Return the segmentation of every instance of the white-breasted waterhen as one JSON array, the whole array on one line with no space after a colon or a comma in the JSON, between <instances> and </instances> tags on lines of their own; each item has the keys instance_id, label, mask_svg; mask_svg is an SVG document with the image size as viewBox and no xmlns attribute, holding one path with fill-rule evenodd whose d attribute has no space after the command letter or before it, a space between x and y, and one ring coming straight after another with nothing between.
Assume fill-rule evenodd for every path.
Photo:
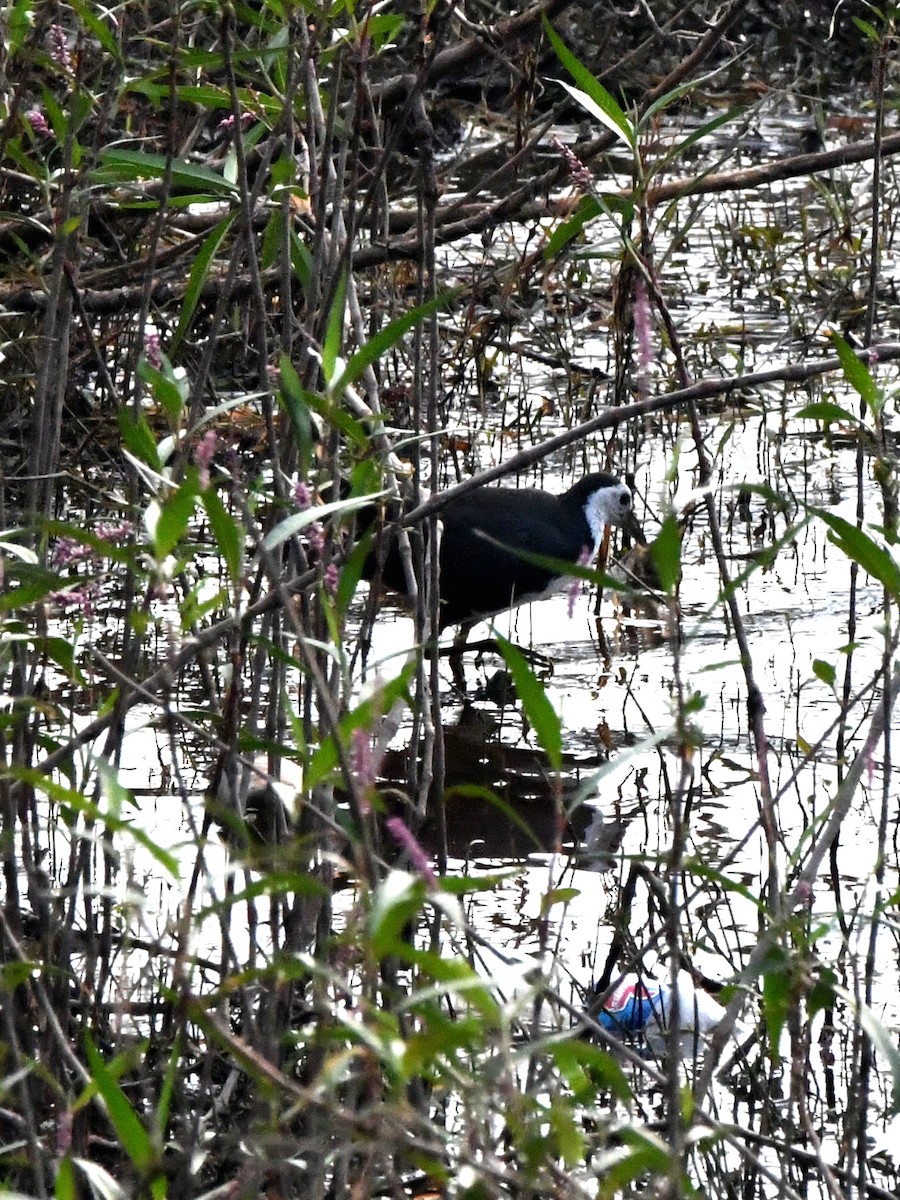
<instances>
[{"instance_id":1,"label":"white-breasted waterhen","mask_svg":"<svg viewBox=\"0 0 900 1200\"><path fill-rule=\"evenodd\" d=\"M528 560L522 555L535 555L577 565L592 562L610 525L627 528L638 541L645 541L634 513L631 490L616 476L600 472L589 474L560 496L535 489L481 487L447 503L438 514L443 527L440 544L440 629L456 624L467 626L483 618L544 597L565 586L566 574ZM379 576L386 587L406 595L406 578L396 538L391 538L383 552L372 551L363 575L370 580Z\"/></svg>"}]
</instances>

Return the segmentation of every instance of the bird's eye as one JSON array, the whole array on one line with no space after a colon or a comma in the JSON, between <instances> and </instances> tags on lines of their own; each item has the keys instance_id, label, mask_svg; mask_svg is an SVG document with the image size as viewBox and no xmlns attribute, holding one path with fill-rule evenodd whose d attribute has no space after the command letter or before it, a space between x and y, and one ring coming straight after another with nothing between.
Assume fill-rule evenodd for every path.
<instances>
[{"instance_id":1,"label":"bird's eye","mask_svg":"<svg viewBox=\"0 0 900 1200\"><path fill-rule=\"evenodd\" d=\"M619 495L620 505L624 508L630 507L631 501L631 496L629 492L625 491Z\"/></svg>"}]
</instances>

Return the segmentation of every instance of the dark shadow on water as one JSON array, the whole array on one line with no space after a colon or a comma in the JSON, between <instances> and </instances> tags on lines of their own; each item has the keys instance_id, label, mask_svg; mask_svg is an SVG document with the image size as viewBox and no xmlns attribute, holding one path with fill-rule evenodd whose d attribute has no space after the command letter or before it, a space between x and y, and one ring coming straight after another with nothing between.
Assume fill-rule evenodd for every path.
<instances>
[{"instance_id":1,"label":"dark shadow on water","mask_svg":"<svg viewBox=\"0 0 900 1200\"><path fill-rule=\"evenodd\" d=\"M577 855L580 864L591 869L607 869L624 833L624 822L606 820L593 805L576 800L582 776L594 772L606 762L606 750L590 756L563 755L562 790L555 796L553 777L547 758L538 748L508 744L502 740L502 724L493 713L468 704L464 707L458 723L444 728L445 754L445 814L448 854L453 858L469 859L473 853L483 857L520 859L531 854L559 850ZM382 764L382 783L402 789L408 766L406 749L390 751ZM417 834L426 850L436 854L439 842L438 819L431 813Z\"/></svg>"}]
</instances>

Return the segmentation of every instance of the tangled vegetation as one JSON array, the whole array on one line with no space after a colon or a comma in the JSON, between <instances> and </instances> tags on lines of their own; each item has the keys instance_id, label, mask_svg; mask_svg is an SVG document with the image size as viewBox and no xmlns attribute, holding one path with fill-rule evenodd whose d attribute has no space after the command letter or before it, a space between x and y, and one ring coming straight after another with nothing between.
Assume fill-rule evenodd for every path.
<instances>
[{"instance_id":1,"label":"tangled vegetation","mask_svg":"<svg viewBox=\"0 0 900 1200\"><path fill-rule=\"evenodd\" d=\"M888 131L894 11L730 4L615 6L539 0L532 5L179 0L177 4L14 1L0 11L0 555L0 850L0 1192L31 1197L327 1197L896 1196L900 1160L880 1143L900 1102L896 1012L877 998L898 979L897 796L890 769L898 603L894 297L881 271L894 246L897 134ZM439 624L431 545L447 498L504 477L564 479L598 467L627 475L652 531L650 610L669 713L662 727L637 682L621 685L640 732L593 714L588 773L542 669L507 638L496 639L527 755L479 743L474 765L451 760L453 690L429 632ZM838 641L819 633L807 677L773 696L745 597L809 546L837 558L848 588ZM515 855L478 871L447 835L454 802L543 851L539 900L521 954L504 941L490 906L526 878ZM401 654L378 661L376 601L358 587L372 543L363 526L375 508L402 525L419 587ZM641 846L570 839L583 801L629 760L645 763L620 790L647 829ZM656 1042L624 1041L604 1008L618 981L654 972L692 1036L671 1020ZM734 665L738 734L718 741L692 651L709 635ZM723 765L742 772L753 810L728 852L696 828ZM863 791L871 808L865 887L849 887L840 838ZM545 830L477 770L494 753L536 790ZM580 974L560 929L586 899L594 957ZM729 454L752 427L766 478L729 478ZM644 647L621 645L598 673L592 714ZM792 144L774 147L757 130L783 108L796 117ZM580 574L633 605L649 598L587 566ZM806 740L799 714L809 693L828 716ZM703 986L723 985L700 1034ZM623 640L644 628L616 617Z\"/></svg>"}]
</instances>

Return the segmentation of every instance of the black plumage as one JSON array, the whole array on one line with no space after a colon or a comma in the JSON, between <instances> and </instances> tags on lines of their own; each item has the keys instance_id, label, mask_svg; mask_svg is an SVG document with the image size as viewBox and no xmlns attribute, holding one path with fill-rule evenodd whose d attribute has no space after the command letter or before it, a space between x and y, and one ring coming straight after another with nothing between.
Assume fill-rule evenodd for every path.
<instances>
[{"instance_id":1,"label":"black plumage","mask_svg":"<svg viewBox=\"0 0 900 1200\"><path fill-rule=\"evenodd\" d=\"M604 473L592 473L559 496L536 489L482 487L451 501L438 513L443 527L440 546L440 627L473 622L552 593L564 583L565 575L521 558L522 552L576 564L594 558L606 525L626 525L638 537L642 537L634 515L630 490L617 477ZM370 555L364 574L366 578L377 578L381 557L380 578L387 587L404 595L408 590L396 536L389 533L386 546Z\"/></svg>"}]
</instances>

